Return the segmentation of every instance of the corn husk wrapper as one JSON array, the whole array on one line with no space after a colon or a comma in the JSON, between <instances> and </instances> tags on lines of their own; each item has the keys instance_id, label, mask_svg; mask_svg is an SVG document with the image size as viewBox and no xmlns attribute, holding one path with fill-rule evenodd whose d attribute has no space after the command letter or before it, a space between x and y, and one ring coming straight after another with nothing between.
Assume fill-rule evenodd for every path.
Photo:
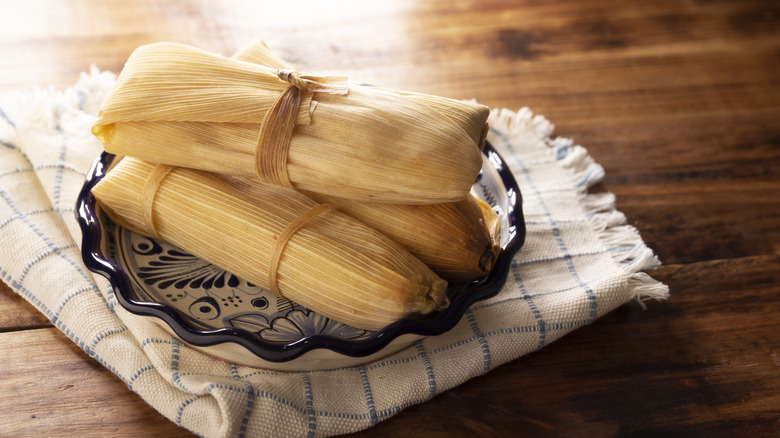
<instances>
[{"instance_id":1,"label":"corn husk wrapper","mask_svg":"<svg viewBox=\"0 0 780 438\"><path fill-rule=\"evenodd\" d=\"M285 177L294 188L346 198L397 203L432 203L461 200L467 194L481 167L480 145L484 143L488 108L481 105L413 93L349 84L343 79L302 75L297 76L305 83L284 162ZM176 166L190 167L251 178L258 178L256 154L259 133L267 123L266 114L290 84L280 79L275 68L220 56L178 44L160 43L139 47L129 59L101 110L93 131L109 152Z\"/></svg>"},{"instance_id":2,"label":"corn husk wrapper","mask_svg":"<svg viewBox=\"0 0 780 438\"><path fill-rule=\"evenodd\" d=\"M118 223L141 233L157 237L262 287L273 290L269 282L269 272L274 244L291 222L318 204L304 195L293 190L271 185L255 185L252 193L244 193L227 179L206 172L174 167L163 178L153 197L152 221L145 219L148 199L144 200L146 182L157 166L126 156L91 191L111 217ZM329 209L312 218L288 240L279 260L276 282L281 295L328 317L359 328L374 330L415 313L427 313L447 307L446 283L410 253L377 231L334 209Z\"/></svg>"},{"instance_id":3,"label":"corn husk wrapper","mask_svg":"<svg viewBox=\"0 0 780 438\"><path fill-rule=\"evenodd\" d=\"M441 277L452 282L470 281L488 274L500 250L500 228L498 216L488 205L470 195L459 201L425 205L402 205L351 200L313 192L304 192L317 202L331 204L379 231L399 243L422 261ZM262 40L255 40L234 54L232 58L275 68L294 69L291 65L272 52ZM459 103L450 99L438 98L442 107L454 103L456 108ZM246 181L244 190L251 191L252 181ZM415 93L409 93L410 98L416 98ZM429 99L438 99L430 95Z\"/></svg>"},{"instance_id":4,"label":"corn husk wrapper","mask_svg":"<svg viewBox=\"0 0 780 438\"><path fill-rule=\"evenodd\" d=\"M461 201L426 205L403 205L363 202L311 193L311 197L319 202L333 205L349 215L376 229L400 244L427 265L440 276L450 282L460 282L473 280L489 274L500 251L499 223L497 214L488 206L484 210L473 196L468 196Z\"/></svg>"}]
</instances>

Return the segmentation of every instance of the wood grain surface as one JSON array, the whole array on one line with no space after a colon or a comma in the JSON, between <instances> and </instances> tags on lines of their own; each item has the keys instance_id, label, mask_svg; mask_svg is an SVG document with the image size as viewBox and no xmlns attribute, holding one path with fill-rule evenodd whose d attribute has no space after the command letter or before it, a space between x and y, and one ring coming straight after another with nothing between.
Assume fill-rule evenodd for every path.
<instances>
[{"instance_id":1,"label":"wood grain surface","mask_svg":"<svg viewBox=\"0 0 780 438\"><path fill-rule=\"evenodd\" d=\"M556 124L556 134L581 143L606 170L606 179L593 190L616 193L618 206L665 263L653 276L671 287L672 298L643 310L632 302L537 352L511 362L355 436L480 436L780 436L780 127L780 3L775 1L681 0L630 2L603 0L509 0L295 2L215 1L29 1L0 3L0 90L47 86L66 88L92 65L118 73L134 47L156 41L177 41L228 55L253 38L263 37L275 51L303 70L348 74L354 80L457 98L474 98L491 107L517 109L527 106ZM79 349L24 300L0 282L0 436L186 436L190 435L155 412L113 375Z\"/></svg>"}]
</instances>

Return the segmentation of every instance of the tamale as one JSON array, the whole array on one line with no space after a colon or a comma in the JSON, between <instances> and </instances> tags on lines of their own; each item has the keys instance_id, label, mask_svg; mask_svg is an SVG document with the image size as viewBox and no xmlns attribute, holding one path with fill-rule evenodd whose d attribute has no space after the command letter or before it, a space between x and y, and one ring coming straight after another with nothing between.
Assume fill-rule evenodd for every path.
<instances>
[{"instance_id":1,"label":"tamale","mask_svg":"<svg viewBox=\"0 0 780 438\"><path fill-rule=\"evenodd\" d=\"M412 314L424 314L447 307L446 283L415 257L399 245L377 231L327 205L319 204L294 190L272 185L255 185L252 193L239 193L229 180L203 171L152 164L126 156L92 190L99 203L116 222L126 227L171 243L219 267L337 321L363 329L374 330Z\"/></svg>"},{"instance_id":2,"label":"tamale","mask_svg":"<svg viewBox=\"0 0 780 438\"><path fill-rule=\"evenodd\" d=\"M344 198L410 204L421 204L462 200L468 192L481 167L480 147L484 140L488 108L481 105L419 94L346 83L345 78L309 76L220 56L179 44L159 43L138 48L128 60L114 88L101 109L93 131L109 152L176 166L189 167L251 178Z\"/></svg>"},{"instance_id":3,"label":"tamale","mask_svg":"<svg viewBox=\"0 0 780 438\"><path fill-rule=\"evenodd\" d=\"M489 274L500 250L499 222L496 213L488 206L470 195L459 201L424 205L396 204L368 202L335 197L313 192L304 192L317 202L331 204L384 234L399 243L422 261L441 277L451 282L468 281ZM262 40L257 40L240 49L233 58L276 68L293 69L291 65L273 53ZM241 192L251 192L253 183L245 180ZM457 108L458 103L452 103L447 99L442 99L442 107L449 105Z\"/></svg>"}]
</instances>

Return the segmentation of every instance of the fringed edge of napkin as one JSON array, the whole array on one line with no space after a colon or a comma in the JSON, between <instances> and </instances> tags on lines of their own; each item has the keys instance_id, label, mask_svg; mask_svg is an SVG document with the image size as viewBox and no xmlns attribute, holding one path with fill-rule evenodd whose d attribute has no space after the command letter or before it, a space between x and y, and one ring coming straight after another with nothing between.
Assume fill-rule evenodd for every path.
<instances>
[{"instance_id":1,"label":"fringed edge of napkin","mask_svg":"<svg viewBox=\"0 0 780 438\"><path fill-rule=\"evenodd\" d=\"M561 159L562 165L570 170L575 181L583 181L580 193L580 203L589 219L592 227L601 241L612 249L609 253L615 262L619 264L628 275L628 282L633 292L631 298L637 301L642 308L646 308L645 302L649 300L665 300L671 295L668 286L654 279L644 271L655 270L661 265L661 261L644 242L638 229L628 223L625 215L616 208L616 196L610 192L600 193L587 193L588 189L603 180L605 173L603 167L595 162L583 147L574 144L571 139L555 138L551 146L556 148L556 156L560 150L567 150Z\"/></svg>"},{"instance_id":2,"label":"fringed edge of napkin","mask_svg":"<svg viewBox=\"0 0 780 438\"><path fill-rule=\"evenodd\" d=\"M636 300L642 308L646 308L645 302L651 300L666 300L670 295L669 287L653 278L644 271L656 270L662 262L644 242L638 229L628 223L625 215L616 208L616 196L610 192L598 193L588 193L589 189L603 180L606 171L588 153L584 147L575 144L571 138L553 137L554 125L543 116L534 114L527 106L516 112L506 109L493 111L490 118L491 124L509 132L531 126L551 149L553 155L560 165L570 173L573 184L577 190L579 203L587 217L593 230L604 245L610 249L609 253L613 260L624 270L631 293L630 300Z\"/></svg>"}]
</instances>

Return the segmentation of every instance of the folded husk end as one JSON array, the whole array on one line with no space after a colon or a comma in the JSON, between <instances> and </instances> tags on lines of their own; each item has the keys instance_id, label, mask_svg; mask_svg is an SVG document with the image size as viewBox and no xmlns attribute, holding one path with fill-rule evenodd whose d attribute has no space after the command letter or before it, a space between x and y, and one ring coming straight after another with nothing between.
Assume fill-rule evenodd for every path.
<instances>
[{"instance_id":1,"label":"folded husk end","mask_svg":"<svg viewBox=\"0 0 780 438\"><path fill-rule=\"evenodd\" d=\"M428 304L419 312L425 314L446 309L449 305L449 299L446 292L448 283L444 280L438 279L431 284L430 289L426 297L425 303Z\"/></svg>"}]
</instances>

